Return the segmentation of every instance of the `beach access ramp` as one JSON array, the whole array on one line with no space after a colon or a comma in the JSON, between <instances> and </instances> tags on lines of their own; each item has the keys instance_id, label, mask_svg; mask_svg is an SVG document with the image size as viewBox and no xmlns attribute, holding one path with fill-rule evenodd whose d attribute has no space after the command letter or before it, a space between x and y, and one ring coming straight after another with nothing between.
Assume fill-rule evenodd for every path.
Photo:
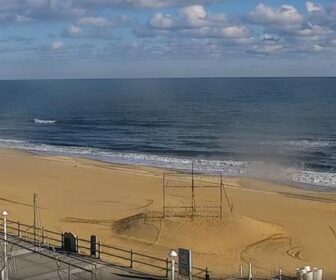
<instances>
[{"instance_id":1,"label":"beach access ramp","mask_svg":"<svg viewBox=\"0 0 336 280\"><path fill-rule=\"evenodd\" d=\"M160 279L160 278L145 274L133 271L132 269L110 264L103 263L96 259L88 257L55 250L56 249L41 246L13 235L8 235L7 240L7 269L10 280L80 280L100 280L143 279ZM0 233L0 243L4 246L4 239ZM4 267L3 254L1 255L1 267Z\"/></svg>"}]
</instances>

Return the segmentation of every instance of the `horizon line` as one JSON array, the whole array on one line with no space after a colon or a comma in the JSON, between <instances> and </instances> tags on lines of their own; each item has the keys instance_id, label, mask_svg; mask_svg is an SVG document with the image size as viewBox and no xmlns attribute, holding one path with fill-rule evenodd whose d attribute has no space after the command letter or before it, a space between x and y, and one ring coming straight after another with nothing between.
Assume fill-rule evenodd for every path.
<instances>
[{"instance_id":1,"label":"horizon line","mask_svg":"<svg viewBox=\"0 0 336 280\"><path fill-rule=\"evenodd\" d=\"M157 79L155 80L174 79L309 79L324 78L329 79L336 78L336 76L242 76L220 77L212 76L206 77L175 77L122 77L100 78L32 78L22 79L18 78L8 79L0 79L0 81L48 81L67 80L71 81L72 80L152 80Z\"/></svg>"}]
</instances>

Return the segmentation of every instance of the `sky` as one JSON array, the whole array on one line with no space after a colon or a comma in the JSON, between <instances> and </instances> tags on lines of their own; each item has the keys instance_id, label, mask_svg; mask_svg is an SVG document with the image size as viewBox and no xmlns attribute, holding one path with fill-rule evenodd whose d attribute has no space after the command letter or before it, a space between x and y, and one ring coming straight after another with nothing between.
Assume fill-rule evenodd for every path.
<instances>
[{"instance_id":1,"label":"sky","mask_svg":"<svg viewBox=\"0 0 336 280\"><path fill-rule=\"evenodd\" d=\"M119 0L0 0L0 79L128 78L175 77L206 77L325 76L336 76L336 0L306 1L302 0Z\"/></svg>"}]
</instances>

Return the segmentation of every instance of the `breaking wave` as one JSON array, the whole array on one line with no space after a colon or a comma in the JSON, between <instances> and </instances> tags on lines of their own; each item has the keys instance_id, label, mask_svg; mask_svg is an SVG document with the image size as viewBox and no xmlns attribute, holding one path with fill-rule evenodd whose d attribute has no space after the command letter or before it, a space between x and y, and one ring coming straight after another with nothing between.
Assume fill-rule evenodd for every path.
<instances>
[{"instance_id":1,"label":"breaking wave","mask_svg":"<svg viewBox=\"0 0 336 280\"><path fill-rule=\"evenodd\" d=\"M40 124L53 124L57 122L56 120L47 120L39 119L35 118L34 121L35 123Z\"/></svg>"},{"instance_id":2,"label":"breaking wave","mask_svg":"<svg viewBox=\"0 0 336 280\"><path fill-rule=\"evenodd\" d=\"M122 164L128 164L148 166L172 169L177 170L190 170L192 159L172 156L164 156L152 154L123 152L113 151L87 147L59 146L44 144L37 144L26 141L11 139L0 139L0 147L7 148L12 148L19 149L52 155L59 155L77 157L81 157L113 163ZM302 184L306 184L318 186L331 187L336 187L336 173L324 172L317 172L300 168L277 166L272 166L268 163L253 161L213 160L198 159L194 161L195 170L207 172L221 172L225 175L230 176L246 176L276 180L284 180Z\"/></svg>"}]
</instances>

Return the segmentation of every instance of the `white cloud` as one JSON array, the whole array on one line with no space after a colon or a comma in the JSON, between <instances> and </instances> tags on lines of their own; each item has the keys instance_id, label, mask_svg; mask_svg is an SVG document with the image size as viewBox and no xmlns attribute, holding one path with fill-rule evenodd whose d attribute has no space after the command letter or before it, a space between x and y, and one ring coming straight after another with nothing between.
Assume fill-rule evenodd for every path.
<instances>
[{"instance_id":1,"label":"white cloud","mask_svg":"<svg viewBox=\"0 0 336 280\"><path fill-rule=\"evenodd\" d=\"M322 11L322 7L321 6L314 3L310 1L309 1L307 2L306 3L306 10L310 13L316 12L320 12Z\"/></svg>"},{"instance_id":2,"label":"white cloud","mask_svg":"<svg viewBox=\"0 0 336 280\"><path fill-rule=\"evenodd\" d=\"M75 25L72 25L68 27L66 31L69 32L67 33L74 36L78 36L83 33L82 29L79 27Z\"/></svg>"},{"instance_id":3,"label":"white cloud","mask_svg":"<svg viewBox=\"0 0 336 280\"><path fill-rule=\"evenodd\" d=\"M47 5L48 5L48 1L46 0L27 0L25 1L28 6L28 7L35 8L41 8Z\"/></svg>"},{"instance_id":4,"label":"white cloud","mask_svg":"<svg viewBox=\"0 0 336 280\"><path fill-rule=\"evenodd\" d=\"M316 52L320 52L323 51L324 48L319 44L314 44L313 46L313 50Z\"/></svg>"},{"instance_id":5,"label":"white cloud","mask_svg":"<svg viewBox=\"0 0 336 280\"><path fill-rule=\"evenodd\" d=\"M60 41L56 41L51 44L51 49L54 50L59 50L63 48L64 48L64 43Z\"/></svg>"},{"instance_id":6,"label":"white cloud","mask_svg":"<svg viewBox=\"0 0 336 280\"><path fill-rule=\"evenodd\" d=\"M285 48L283 44L279 43L271 42L273 43L267 43L263 45L256 45L252 47L249 51L250 52L258 54L268 55L272 55L284 52L285 50Z\"/></svg>"},{"instance_id":7,"label":"white cloud","mask_svg":"<svg viewBox=\"0 0 336 280\"><path fill-rule=\"evenodd\" d=\"M202 5L210 4L220 2L220 0L73 0L75 4L79 5L94 6L107 6L127 8L134 8L157 9L169 7L177 7L195 5L199 4Z\"/></svg>"},{"instance_id":8,"label":"white cloud","mask_svg":"<svg viewBox=\"0 0 336 280\"><path fill-rule=\"evenodd\" d=\"M283 26L300 25L304 21L304 17L300 14L294 6L288 5L283 5L279 8L271 7L264 4L259 4L256 8L251 14L252 22L259 24L274 25L280 25L278 26L285 25Z\"/></svg>"},{"instance_id":9,"label":"white cloud","mask_svg":"<svg viewBox=\"0 0 336 280\"><path fill-rule=\"evenodd\" d=\"M326 35L330 33L332 33L332 31L326 27L323 27L318 25L314 25L309 22L308 21L308 26L297 31L296 33L301 36L322 36Z\"/></svg>"},{"instance_id":10,"label":"white cloud","mask_svg":"<svg viewBox=\"0 0 336 280\"><path fill-rule=\"evenodd\" d=\"M203 27L196 29L184 31L183 34L187 34L190 36L209 38L221 38L232 39L247 38L251 35L249 31L246 27L242 26L227 26L225 27Z\"/></svg>"},{"instance_id":11,"label":"white cloud","mask_svg":"<svg viewBox=\"0 0 336 280\"><path fill-rule=\"evenodd\" d=\"M147 26L139 26L134 30L137 35L141 37L154 37L159 35L164 37L177 36L177 38L189 37L194 38L211 38L226 39L231 41L235 40L237 44L246 44L250 41L251 33L248 27L239 22L235 23L231 23L228 17L223 14L216 14L208 13L204 6L200 5L193 5L191 6L184 7L177 11L176 15L174 16L161 13L157 13L150 17L147 23Z\"/></svg>"},{"instance_id":12,"label":"white cloud","mask_svg":"<svg viewBox=\"0 0 336 280\"><path fill-rule=\"evenodd\" d=\"M274 34L267 33L263 33L262 37L261 35L261 40L267 42L275 42L280 41L280 37L278 35Z\"/></svg>"},{"instance_id":13,"label":"white cloud","mask_svg":"<svg viewBox=\"0 0 336 280\"><path fill-rule=\"evenodd\" d=\"M205 6L197 5L192 5L194 6L189 6L181 9L180 13L182 17L183 18L184 18L188 26L189 25L191 27L198 27L206 25L207 13L207 12L204 7Z\"/></svg>"},{"instance_id":14,"label":"white cloud","mask_svg":"<svg viewBox=\"0 0 336 280\"><path fill-rule=\"evenodd\" d=\"M175 27L176 26L176 22L174 18L173 17L169 15L165 15L161 13L157 13L150 17L149 22L148 22L150 27L160 29L170 29Z\"/></svg>"},{"instance_id":15,"label":"white cloud","mask_svg":"<svg viewBox=\"0 0 336 280\"><path fill-rule=\"evenodd\" d=\"M275 44L273 45L266 45L264 50L266 54L267 53L269 54L272 53L276 53L282 51L284 48L282 44Z\"/></svg>"},{"instance_id":16,"label":"white cloud","mask_svg":"<svg viewBox=\"0 0 336 280\"><path fill-rule=\"evenodd\" d=\"M97 27L106 27L115 25L109 20L105 18L101 17L85 17L81 18L76 22L80 25L85 25Z\"/></svg>"}]
</instances>

